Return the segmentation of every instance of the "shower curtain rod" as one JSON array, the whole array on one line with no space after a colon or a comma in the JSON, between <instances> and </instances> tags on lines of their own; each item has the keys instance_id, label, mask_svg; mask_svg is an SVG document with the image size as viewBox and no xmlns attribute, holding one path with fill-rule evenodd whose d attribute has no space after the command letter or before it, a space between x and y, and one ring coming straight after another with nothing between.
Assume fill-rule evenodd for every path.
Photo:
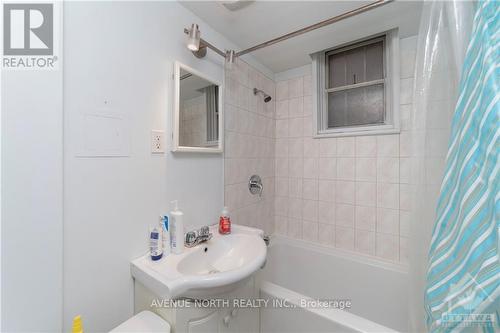
<instances>
[{"instance_id":1,"label":"shower curtain rod","mask_svg":"<svg viewBox=\"0 0 500 333\"><path fill-rule=\"evenodd\" d=\"M356 15L384 5L394 1L395 0L378 0L373 2L325 20L273 39L238 52L231 50L224 52L200 37L200 47L209 48L227 60L225 61L233 62L234 58L241 56L260 49L286 40L326 26ZM206 52L203 54L197 54L198 51L193 51L196 57L200 58L204 57ZM184 33L188 35L190 30L184 28Z\"/></svg>"},{"instance_id":2,"label":"shower curtain rod","mask_svg":"<svg viewBox=\"0 0 500 333\"><path fill-rule=\"evenodd\" d=\"M388 3L395 1L393 0L380 0L373 2L355 9L314 24L295 31L254 46L238 52L236 52L235 56L240 56L257 50L289 39L303 34L323 27L337 22L364 12L384 5Z\"/></svg>"}]
</instances>

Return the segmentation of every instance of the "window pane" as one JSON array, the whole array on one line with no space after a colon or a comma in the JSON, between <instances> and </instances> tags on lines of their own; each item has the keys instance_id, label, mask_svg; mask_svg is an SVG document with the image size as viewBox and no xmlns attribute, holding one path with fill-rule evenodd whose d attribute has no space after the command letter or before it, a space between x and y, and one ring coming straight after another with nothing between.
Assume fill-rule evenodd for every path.
<instances>
[{"instance_id":1,"label":"window pane","mask_svg":"<svg viewBox=\"0 0 500 333\"><path fill-rule=\"evenodd\" d=\"M328 84L329 88L339 87L340 86L344 86L347 84L346 79L346 59L343 52L339 54L333 54L328 57L329 65L329 79Z\"/></svg>"},{"instance_id":2,"label":"window pane","mask_svg":"<svg viewBox=\"0 0 500 333\"><path fill-rule=\"evenodd\" d=\"M374 43L366 46L366 80L369 81L376 80L384 78L383 65L383 43L381 40L380 42Z\"/></svg>"},{"instance_id":3,"label":"window pane","mask_svg":"<svg viewBox=\"0 0 500 333\"><path fill-rule=\"evenodd\" d=\"M327 85L328 88L333 88L361 83L369 81L384 79L384 42L381 40L367 45L361 46L348 50L337 53L333 50L329 55L327 52L328 71L329 69Z\"/></svg>"},{"instance_id":4,"label":"window pane","mask_svg":"<svg viewBox=\"0 0 500 333\"><path fill-rule=\"evenodd\" d=\"M365 47L361 47L345 52L346 61L347 65L347 84L354 84L358 83L365 82Z\"/></svg>"},{"instance_id":5,"label":"window pane","mask_svg":"<svg viewBox=\"0 0 500 333\"><path fill-rule=\"evenodd\" d=\"M368 125L383 124L385 119L384 102L384 84L370 86L329 93L328 94L328 128L351 126Z\"/></svg>"}]
</instances>

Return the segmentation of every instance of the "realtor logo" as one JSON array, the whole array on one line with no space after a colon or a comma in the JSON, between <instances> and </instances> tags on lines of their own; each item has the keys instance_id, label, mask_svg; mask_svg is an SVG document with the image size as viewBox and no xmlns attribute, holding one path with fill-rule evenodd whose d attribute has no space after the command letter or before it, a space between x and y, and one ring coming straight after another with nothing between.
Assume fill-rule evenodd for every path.
<instances>
[{"instance_id":1,"label":"realtor logo","mask_svg":"<svg viewBox=\"0 0 500 333\"><path fill-rule=\"evenodd\" d=\"M57 60L57 52L55 52L54 27L54 3L3 3L3 52L2 67L5 69L55 69L55 63Z\"/></svg>"},{"instance_id":2,"label":"realtor logo","mask_svg":"<svg viewBox=\"0 0 500 333\"><path fill-rule=\"evenodd\" d=\"M53 55L53 4L4 4L4 55Z\"/></svg>"}]
</instances>

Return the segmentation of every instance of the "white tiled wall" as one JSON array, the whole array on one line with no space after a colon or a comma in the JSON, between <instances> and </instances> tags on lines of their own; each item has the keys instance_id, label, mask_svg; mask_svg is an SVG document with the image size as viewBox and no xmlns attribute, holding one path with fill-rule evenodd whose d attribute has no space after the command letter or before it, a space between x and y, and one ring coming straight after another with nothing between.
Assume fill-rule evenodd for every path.
<instances>
[{"instance_id":1,"label":"white tiled wall","mask_svg":"<svg viewBox=\"0 0 500 333\"><path fill-rule=\"evenodd\" d=\"M206 122L207 121L206 98L205 94L202 95L185 101L181 101L180 108L180 119L181 123L180 130L180 138L179 142L181 146L206 146L207 129Z\"/></svg>"},{"instance_id":2,"label":"white tiled wall","mask_svg":"<svg viewBox=\"0 0 500 333\"><path fill-rule=\"evenodd\" d=\"M396 261L406 261L409 225L409 213L411 200L409 187L411 136L409 129L412 105L413 77L416 48L416 37L401 39L400 47L401 57L400 108L402 132L396 135L386 135L312 139L311 75L276 82L275 175L275 232L293 237Z\"/></svg>"},{"instance_id":3,"label":"white tiled wall","mask_svg":"<svg viewBox=\"0 0 500 333\"><path fill-rule=\"evenodd\" d=\"M244 62L238 59L231 69L226 69L225 118L225 203L230 209L233 223L259 227L269 234L274 231L274 168L275 122L274 118L275 110L275 82ZM264 189L262 196L251 195L248 189L248 181L252 174L257 174L262 178ZM271 102L264 103L262 95L253 96L253 87L263 90L274 98Z\"/></svg>"}]
</instances>

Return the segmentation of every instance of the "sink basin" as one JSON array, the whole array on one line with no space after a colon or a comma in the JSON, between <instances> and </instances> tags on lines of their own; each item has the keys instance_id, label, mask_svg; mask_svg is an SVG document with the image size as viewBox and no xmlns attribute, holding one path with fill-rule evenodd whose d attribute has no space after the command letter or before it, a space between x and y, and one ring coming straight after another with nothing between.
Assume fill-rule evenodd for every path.
<instances>
[{"instance_id":1,"label":"sink basin","mask_svg":"<svg viewBox=\"0 0 500 333\"><path fill-rule=\"evenodd\" d=\"M237 287L239 283L248 278L264 264L267 252L266 246L262 238L263 232L258 229L232 224L232 234L226 235L220 235L216 226L211 226L210 231L213 235L212 239L191 248L185 248L182 254L177 255L171 254L155 262L151 261L148 254L136 259L131 262L131 272L133 277L153 292L160 297L171 299L182 297L202 298L227 292Z\"/></svg>"}]
</instances>

